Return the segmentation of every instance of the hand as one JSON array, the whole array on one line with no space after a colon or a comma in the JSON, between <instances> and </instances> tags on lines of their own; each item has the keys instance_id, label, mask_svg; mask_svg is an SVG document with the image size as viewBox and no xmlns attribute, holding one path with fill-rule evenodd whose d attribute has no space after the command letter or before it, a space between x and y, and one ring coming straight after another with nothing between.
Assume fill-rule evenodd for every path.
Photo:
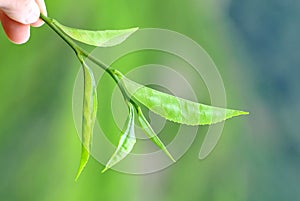
<instances>
[{"instance_id":1,"label":"hand","mask_svg":"<svg viewBox=\"0 0 300 201\"><path fill-rule=\"evenodd\" d=\"M0 0L0 19L3 28L6 34L10 41L17 44L21 44L27 42L30 37L30 26L38 27L42 25L43 21L39 19L40 13L47 15L46 7L44 1L45 0Z\"/></svg>"}]
</instances>

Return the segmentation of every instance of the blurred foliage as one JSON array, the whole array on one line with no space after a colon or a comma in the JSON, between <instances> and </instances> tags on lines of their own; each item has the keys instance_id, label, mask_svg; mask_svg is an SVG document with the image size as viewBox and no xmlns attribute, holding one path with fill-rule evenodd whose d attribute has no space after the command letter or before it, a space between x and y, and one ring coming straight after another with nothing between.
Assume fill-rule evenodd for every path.
<instances>
[{"instance_id":1,"label":"blurred foliage","mask_svg":"<svg viewBox=\"0 0 300 201\"><path fill-rule=\"evenodd\" d=\"M92 29L119 29L137 26L142 27L159 27L177 31L190 37L207 50L217 65L223 78L227 93L228 107L242 108L251 112L251 117L231 120L226 123L221 139L212 154L204 160L198 160L198 153L207 127L201 127L193 144L186 154L174 165L157 173L139 176L128 175L112 171L101 174L102 165L92 159L78 182L73 182L80 154L80 143L74 126L72 114L72 89L79 65L72 51L46 26L32 29L31 39L27 44L18 46L7 41L2 30L0 34L0 50L1 54L0 67L0 156L1 160L0 175L0 198L5 201L90 200L170 201L221 200L300 200L299 185L300 151L298 146L300 142L297 115L299 111L299 56L299 22L299 2L291 0L287 1L270 0L260 1L234 0L228 4L221 1L201 1L189 0L185 1L131 0L126 1L114 0L90 0L77 2L52 0L47 2L49 15L70 26ZM115 124L111 122L106 125L116 134ZM109 115L110 111L104 108L103 113ZM169 142L165 135L162 140Z\"/></svg>"}]
</instances>

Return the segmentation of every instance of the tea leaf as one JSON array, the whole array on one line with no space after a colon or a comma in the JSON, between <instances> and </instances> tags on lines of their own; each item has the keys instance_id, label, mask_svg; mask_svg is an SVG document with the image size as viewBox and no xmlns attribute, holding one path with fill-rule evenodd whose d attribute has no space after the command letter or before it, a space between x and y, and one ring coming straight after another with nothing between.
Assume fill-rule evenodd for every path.
<instances>
[{"instance_id":1,"label":"tea leaf","mask_svg":"<svg viewBox=\"0 0 300 201\"><path fill-rule=\"evenodd\" d=\"M108 47L117 45L121 43L127 39L133 33L139 29L137 28L133 28L121 30L110 30L96 31L77 29L65 26L61 24L57 21L53 19L53 23L59 28L66 34L70 37L76 40L86 44L101 47Z\"/></svg>"},{"instance_id":2,"label":"tea leaf","mask_svg":"<svg viewBox=\"0 0 300 201\"><path fill-rule=\"evenodd\" d=\"M130 103L128 103L129 109L129 116L127 120L127 125L125 130L122 134L120 139L116 150L112 156L109 160L106 166L102 171L102 173L103 173L110 168L119 162L127 156L131 151L136 142L136 140L134 130L134 108L132 104Z\"/></svg>"},{"instance_id":3,"label":"tea leaf","mask_svg":"<svg viewBox=\"0 0 300 201\"><path fill-rule=\"evenodd\" d=\"M151 141L157 145L173 162L177 162L175 160L169 152L163 143L156 134L152 128L149 123L144 116L140 108L138 108L138 120L141 126L145 133Z\"/></svg>"},{"instance_id":4,"label":"tea leaf","mask_svg":"<svg viewBox=\"0 0 300 201\"><path fill-rule=\"evenodd\" d=\"M97 98L96 83L94 78L93 73L89 67L83 62L82 63L84 78L84 87L83 106L82 127L82 147L81 158L79 167L75 180L77 180L87 163L90 155L90 149L92 141L92 135L95 122L96 118L97 106Z\"/></svg>"},{"instance_id":5,"label":"tea leaf","mask_svg":"<svg viewBox=\"0 0 300 201\"><path fill-rule=\"evenodd\" d=\"M152 111L168 120L183 124L190 125L208 125L220 122L225 120L237 116L246 115L250 113L242 111L216 107L198 103L192 101L177 97L164 93L158 91L144 86L130 80L123 76L120 72L116 71L116 73L121 79L123 84L127 90L129 94Z\"/></svg>"}]
</instances>

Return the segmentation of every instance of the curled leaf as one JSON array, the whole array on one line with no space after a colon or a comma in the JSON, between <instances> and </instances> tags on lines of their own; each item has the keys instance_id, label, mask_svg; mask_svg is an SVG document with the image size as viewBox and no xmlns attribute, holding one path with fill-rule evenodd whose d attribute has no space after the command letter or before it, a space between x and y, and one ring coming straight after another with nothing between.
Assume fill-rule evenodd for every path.
<instances>
[{"instance_id":1,"label":"curled leaf","mask_svg":"<svg viewBox=\"0 0 300 201\"><path fill-rule=\"evenodd\" d=\"M119 162L127 156L132 150L136 142L136 140L134 130L134 108L132 104L130 103L128 103L129 109L129 116L127 120L127 124L126 128L124 132L122 132L118 145L116 150L106 165L106 167L102 170L102 174L103 173L110 168Z\"/></svg>"},{"instance_id":2,"label":"curled leaf","mask_svg":"<svg viewBox=\"0 0 300 201\"><path fill-rule=\"evenodd\" d=\"M192 101L177 97L146 87L128 79L119 72L117 70L116 73L120 78L122 82L129 94L152 111L168 120L183 124L190 125L208 125L220 122L225 120L237 116L246 115L250 113L242 111L216 107L198 103Z\"/></svg>"},{"instance_id":3,"label":"curled leaf","mask_svg":"<svg viewBox=\"0 0 300 201\"><path fill-rule=\"evenodd\" d=\"M149 123L144 116L140 108L138 108L138 120L141 126L145 133L151 141L157 145L173 162L177 162L175 160L169 152L163 143L156 134L152 128Z\"/></svg>"},{"instance_id":4,"label":"curled leaf","mask_svg":"<svg viewBox=\"0 0 300 201\"><path fill-rule=\"evenodd\" d=\"M92 139L92 135L95 122L96 118L97 106L97 98L96 83L94 78L93 73L89 67L83 62L82 64L84 77L84 87L83 106L82 127L82 147L81 158L79 167L75 180L77 180L87 163L90 155L90 150Z\"/></svg>"},{"instance_id":5,"label":"curled leaf","mask_svg":"<svg viewBox=\"0 0 300 201\"><path fill-rule=\"evenodd\" d=\"M61 24L57 21L53 19L53 23L59 28L66 34L70 37L78 41L89 45L101 47L108 47L117 45L121 43L127 39L133 33L138 30L138 28L134 28L119 30L111 30L95 31L78 29L65 26Z\"/></svg>"}]
</instances>

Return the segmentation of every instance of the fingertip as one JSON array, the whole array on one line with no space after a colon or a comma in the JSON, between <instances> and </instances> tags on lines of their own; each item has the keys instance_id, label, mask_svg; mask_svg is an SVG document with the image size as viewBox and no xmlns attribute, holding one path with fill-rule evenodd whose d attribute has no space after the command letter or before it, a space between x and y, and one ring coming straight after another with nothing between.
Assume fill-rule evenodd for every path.
<instances>
[{"instance_id":1,"label":"fingertip","mask_svg":"<svg viewBox=\"0 0 300 201\"><path fill-rule=\"evenodd\" d=\"M46 6L44 0L36 0L36 2L40 10L40 14L41 13L46 16L47 16L47 11ZM35 27L39 27L43 25L44 23L44 21L40 19L37 19L39 20L31 24L31 26Z\"/></svg>"},{"instance_id":2,"label":"fingertip","mask_svg":"<svg viewBox=\"0 0 300 201\"><path fill-rule=\"evenodd\" d=\"M22 44L26 43L29 39L30 37L30 25L25 25L17 22L11 19L4 14L2 12L1 16L1 20L3 28L7 36L10 41L16 44Z\"/></svg>"},{"instance_id":3,"label":"fingertip","mask_svg":"<svg viewBox=\"0 0 300 201\"><path fill-rule=\"evenodd\" d=\"M19 45L24 44L28 42L30 38L30 33L28 30L28 34L21 36L23 37L15 38L9 38L10 41L15 44Z\"/></svg>"},{"instance_id":4,"label":"fingertip","mask_svg":"<svg viewBox=\"0 0 300 201\"><path fill-rule=\"evenodd\" d=\"M40 9L40 11L43 15L47 16L47 11L46 7L45 2L44 0L36 0L36 2L38 5Z\"/></svg>"},{"instance_id":5,"label":"fingertip","mask_svg":"<svg viewBox=\"0 0 300 201\"><path fill-rule=\"evenodd\" d=\"M20 45L21 44L23 44L29 41L30 37L30 26L28 25L25 27L19 28L15 28L20 30L20 32L18 32L23 34L16 34L12 33L11 35L11 33L7 34L8 38L12 43Z\"/></svg>"},{"instance_id":6,"label":"fingertip","mask_svg":"<svg viewBox=\"0 0 300 201\"><path fill-rule=\"evenodd\" d=\"M30 13L28 15L25 19L24 22L21 23L25 24L31 24L36 23L39 19L40 14L40 10L39 6L35 3L33 3L31 7Z\"/></svg>"},{"instance_id":7,"label":"fingertip","mask_svg":"<svg viewBox=\"0 0 300 201\"><path fill-rule=\"evenodd\" d=\"M31 24L31 26L36 27L41 27L44 23L44 21L40 19L36 22Z\"/></svg>"}]
</instances>

